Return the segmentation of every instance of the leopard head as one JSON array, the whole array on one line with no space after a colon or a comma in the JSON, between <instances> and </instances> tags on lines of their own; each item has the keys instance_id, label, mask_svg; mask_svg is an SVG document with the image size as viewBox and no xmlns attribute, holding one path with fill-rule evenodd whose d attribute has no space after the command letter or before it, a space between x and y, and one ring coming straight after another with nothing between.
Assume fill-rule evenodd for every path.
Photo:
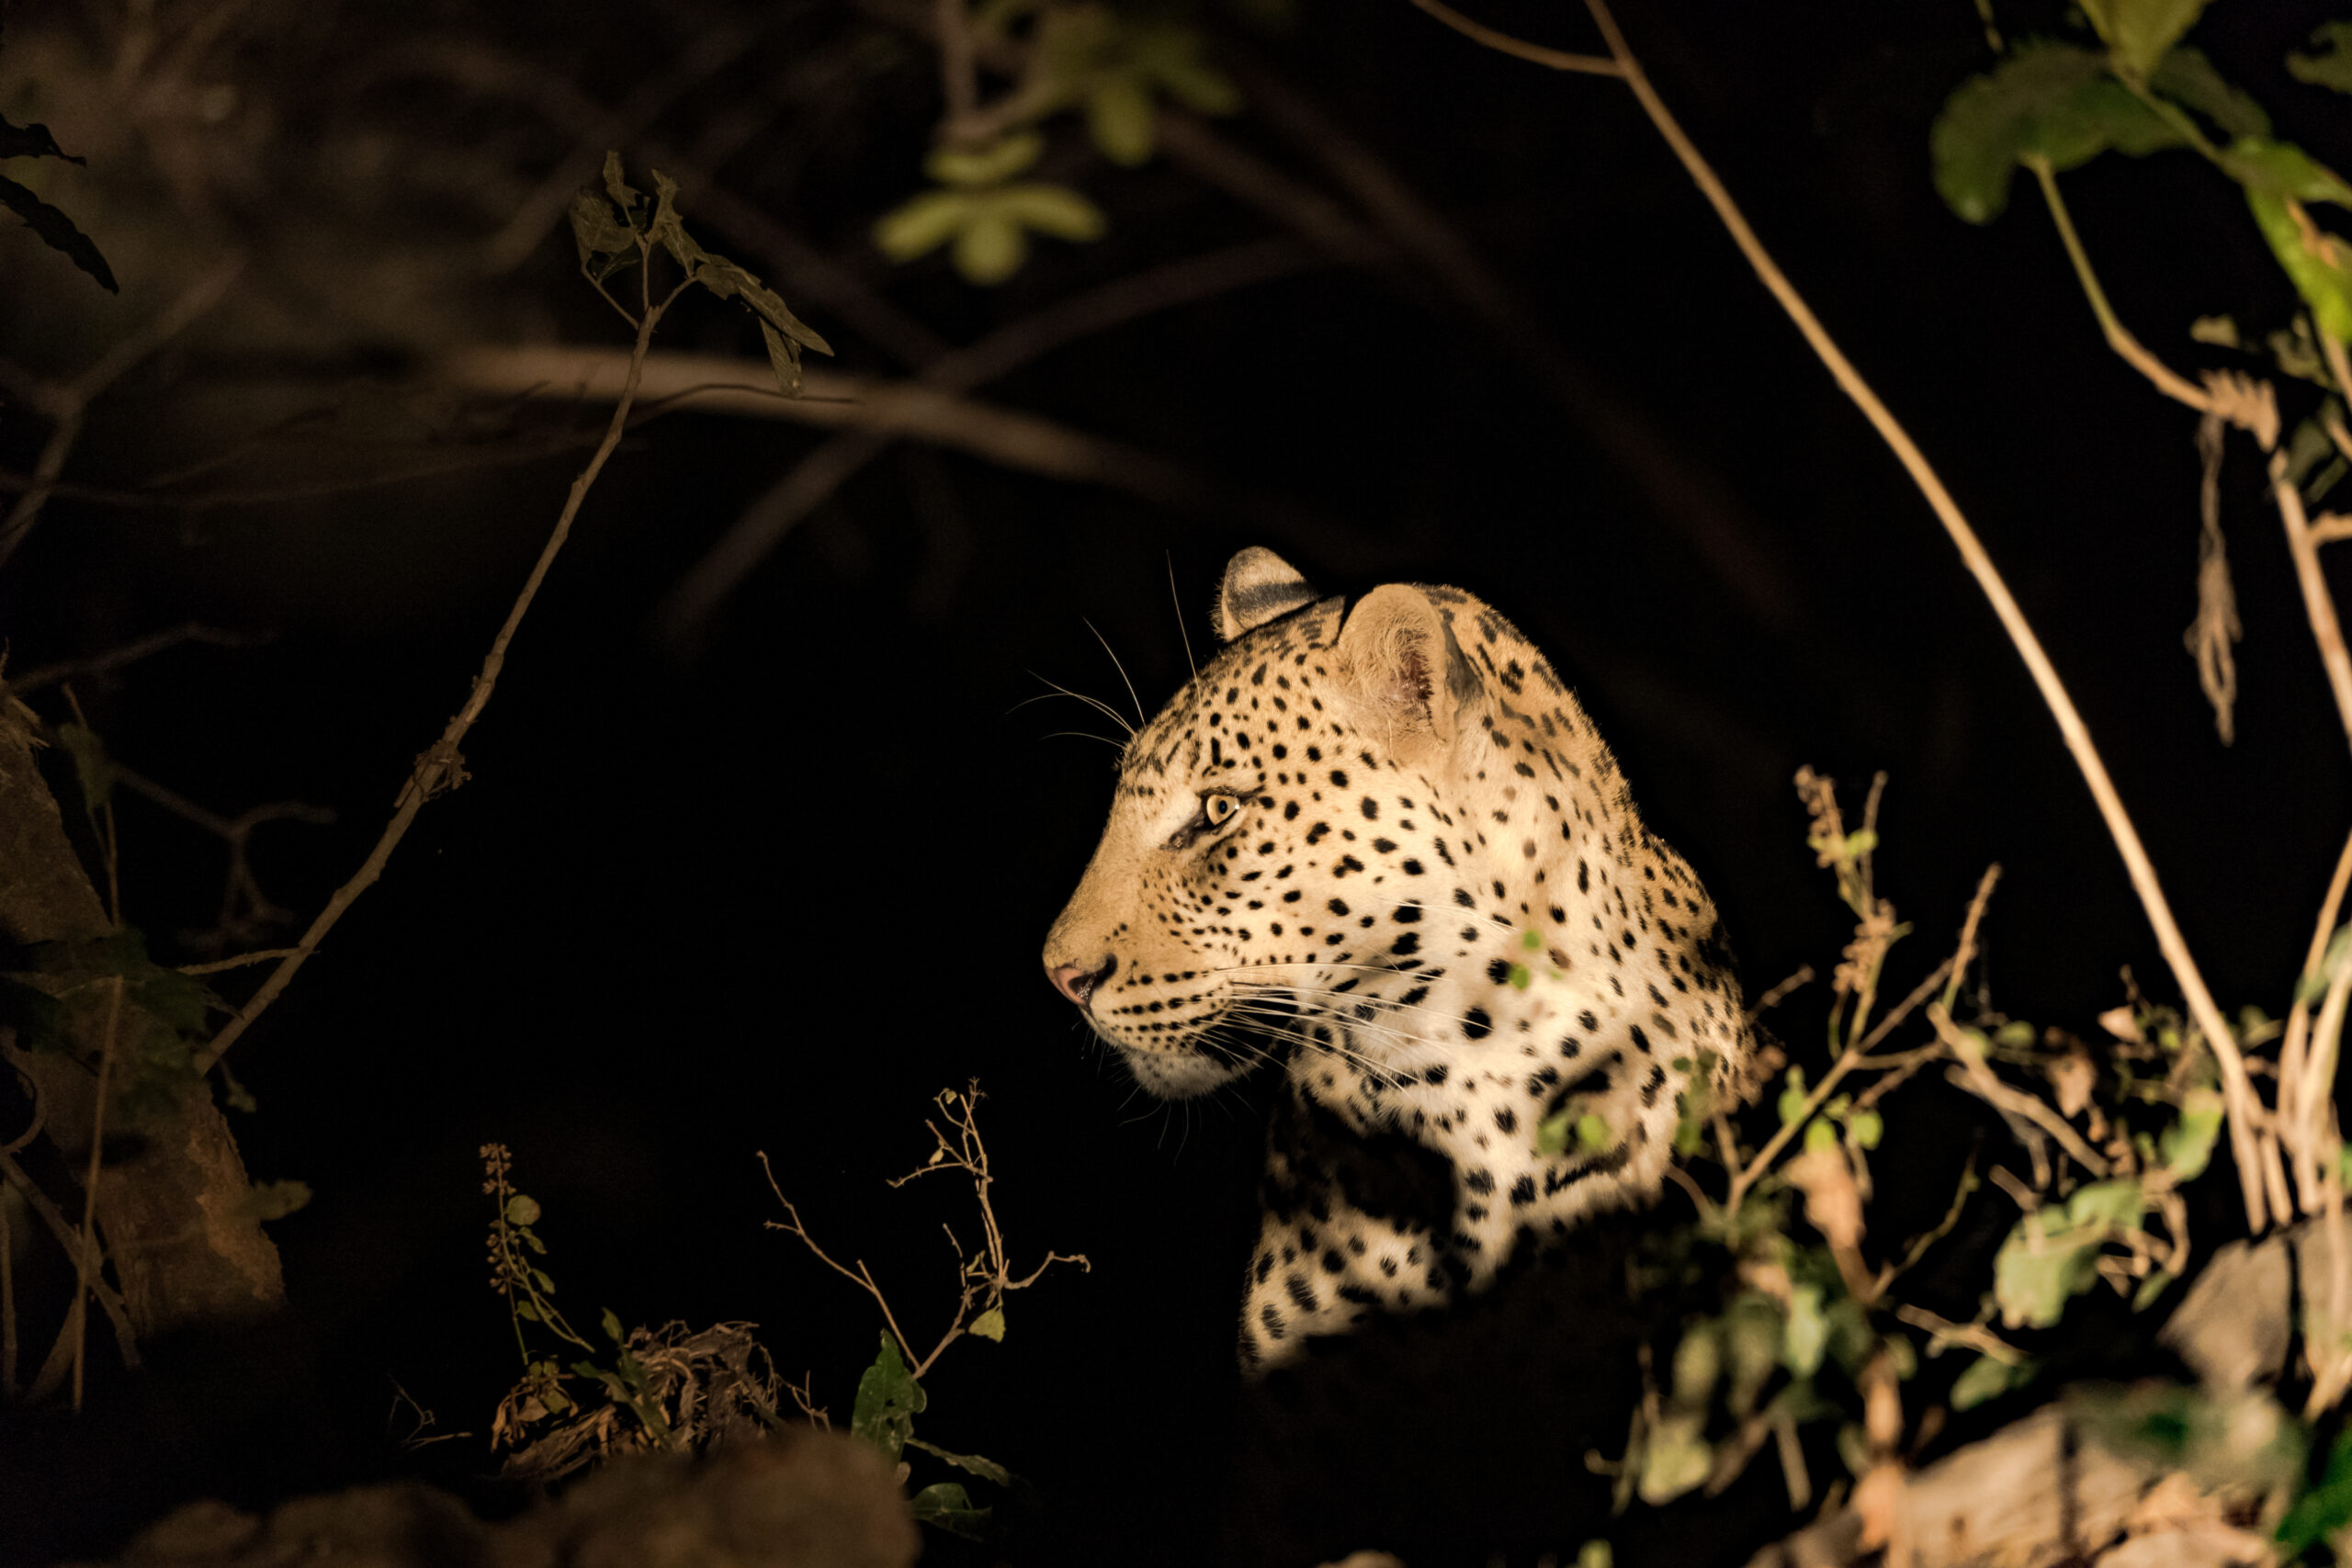
<instances>
[{"instance_id":1,"label":"leopard head","mask_svg":"<svg viewBox=\"0 0 2352 1568\"><path fill-rule=\"evenodd\" d=\"M1281 1041L1306 1039L1296 996L1347 990L1363 972L1413 968L1421 936L1422 894L1451 862L1440 834L1452 831L1448 800L1478 746L1486 688L1453 634L1453 607L1476 603L1451 591L1385 585L1354 604L1318 598L1300 573L1269 551L1254 547L1236 556L1223 577L1215 612L1224 648L1125 748L1112 811L1095 854L1044 947L1047 976L1151 1093L1173 1100L1204 1094L1248 1070Z\"/></svg>"}]
</instances>

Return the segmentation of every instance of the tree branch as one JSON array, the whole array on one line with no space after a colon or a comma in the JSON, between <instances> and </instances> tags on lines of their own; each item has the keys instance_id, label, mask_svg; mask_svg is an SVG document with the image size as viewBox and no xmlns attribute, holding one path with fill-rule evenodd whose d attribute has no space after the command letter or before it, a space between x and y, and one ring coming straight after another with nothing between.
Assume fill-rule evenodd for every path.
<instances>
[{"instance_id":1,"label":"tree branch","mask_svg":"<svg viewBox=\"0 0 2352 1568\"><path fill-rule=\"evenodd\" d=\"M644 305L621 390L603 440L572 485L548 539L491 646L468 698L434 745L421 755L399 795L394 813L362 866L329 900L291 953L282 959L256 992L194 1061L197 1075L205 1075L281 993L346 911L378 878L427 799L464 782L459 744L488 705L514 637L569 534L587 494L618 445L638 394L653 333L674 294L658 303L652 300L645 276L651 258L639 260Z\"/></svg>"}]
</instances>

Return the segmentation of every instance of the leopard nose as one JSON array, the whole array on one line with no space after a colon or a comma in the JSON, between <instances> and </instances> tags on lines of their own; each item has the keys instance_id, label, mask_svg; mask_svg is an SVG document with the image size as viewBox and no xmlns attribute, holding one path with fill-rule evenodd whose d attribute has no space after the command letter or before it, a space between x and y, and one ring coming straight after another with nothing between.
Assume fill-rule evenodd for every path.
<instances>
[{"instance_id":1,"label":"leopard nose","mask_svg":"<svg viewBox=\"0 0 2352 1568\"><path fill-rule=\"evenodd\" d=\"M1050 968L1048 974L1050 983L1067 998L1082 1009L1087 1006L1091 995L1114 973L1117 962L1115 956L1106 956L1102 964L1091 973L1081 971L1078 966L1066 964Z\"/></svg>"}]
</instances>

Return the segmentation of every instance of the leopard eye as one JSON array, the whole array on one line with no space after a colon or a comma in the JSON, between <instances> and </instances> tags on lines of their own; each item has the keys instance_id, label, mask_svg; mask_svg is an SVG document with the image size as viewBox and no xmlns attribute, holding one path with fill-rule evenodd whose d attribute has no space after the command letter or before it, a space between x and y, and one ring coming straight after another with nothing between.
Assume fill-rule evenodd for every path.
<instances>
[{"instance_id":1,"label":"leopard eye","mask_svg":"<svg viewBox=\"0 0 2352 1568\"><path fill-rule=\"evenodd\" d=\"M1203 796L1202 811L1207 824L1213 828L1222 826L1232 818L1239 810L1239 803L1233 795L1222 794L1213 794Z\"/></svg>"}]
</instances>

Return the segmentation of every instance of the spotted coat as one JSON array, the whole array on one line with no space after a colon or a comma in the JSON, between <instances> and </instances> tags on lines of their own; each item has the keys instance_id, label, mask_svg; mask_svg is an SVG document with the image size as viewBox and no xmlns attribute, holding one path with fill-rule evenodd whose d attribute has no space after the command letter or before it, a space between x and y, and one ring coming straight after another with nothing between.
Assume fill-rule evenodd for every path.
<instances>
[{"instance_id":1,"label":"spotted coat","mask_svg":"<svg viewBox=\"0 0 2352 1568\"><path fill-rule=\"evenodd\" d=\"M1354 604L1316 597L1297 572L1266 550L1248 550L1227 569L1217 610L1227 646L1125 748L1104 838L1045 949L1048 974L1148 1090L1170 1100L1204 1094L1271 1057L1284 1063L1240 1328L1243 1364L1261 1372L1290 1359L1311 1336L1349 1331L1370 1312L1416 1312L1486 1288L1508 1261L1601 1208L1645 1200L1661 1187L1683 1089L1700 1073L1724 1100L1746 1095L1755 1045L1713 904L1685 863L1644 827L1608 748L1548 662L1498 614L1465 592L1425 585L1385 585Z\"/></svg>"}]
</instances>

